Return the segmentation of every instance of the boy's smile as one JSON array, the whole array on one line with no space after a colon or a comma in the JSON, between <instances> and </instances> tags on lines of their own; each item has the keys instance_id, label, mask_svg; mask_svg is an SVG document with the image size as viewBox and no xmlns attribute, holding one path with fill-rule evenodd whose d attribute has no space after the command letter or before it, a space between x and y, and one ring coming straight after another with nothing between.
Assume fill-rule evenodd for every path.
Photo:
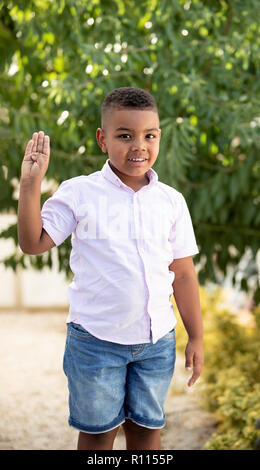
<instances>
[{"instance_id":1,"label":"boy's smile","mask_svg":"<svg viewBox=\"0 0 260 470\"><path fill-rule=\"evenodd\" d=\"M152 109L140 110L124 108L122 109L114 109L105 116L102 124L103 128L99 128L96 133L97 141L103 152L107 152L109 157L109 162L112 169L125 184L133 188L140 187L148 183L146 173L152 166L156 160L159 152L159 144L161 132L159 128L159 120L158 113Z\"/></svg>"}]
</instances>

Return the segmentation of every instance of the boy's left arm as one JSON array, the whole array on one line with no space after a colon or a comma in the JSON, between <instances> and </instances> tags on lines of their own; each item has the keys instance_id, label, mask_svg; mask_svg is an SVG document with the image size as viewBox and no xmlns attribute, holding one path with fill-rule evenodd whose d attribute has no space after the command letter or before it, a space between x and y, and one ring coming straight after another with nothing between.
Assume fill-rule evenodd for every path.
<instances>
[{"instance_id":1,"label":"boy's left arm","mask_svg":"<svg viewBox=\"0 0 260 470\"><path fill-rule=\"evenodd\" d=\"M199 294L199 286L192 256L190 256L185 258L175 259L168 268L175 273L175 276L173 284L173 294L184 325L188 335L188 342L185 351L186 361L185 366L187 370L191 370L193 367L193 373L188 382L188 386L192 386L198 378L200 376L204 361L203 346L203 328Z\"/></svg>"}]
</instances>

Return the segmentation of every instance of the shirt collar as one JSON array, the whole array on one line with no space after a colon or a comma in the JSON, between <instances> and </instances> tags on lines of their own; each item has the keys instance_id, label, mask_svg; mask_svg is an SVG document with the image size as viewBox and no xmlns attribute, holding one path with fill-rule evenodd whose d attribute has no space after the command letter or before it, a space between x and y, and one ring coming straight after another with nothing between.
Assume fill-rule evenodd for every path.
<instances>
[{"instance_id":1,"label":"shirt collar","mask_svg":"<svg viewBox=\"0 0 260 470\"><path fill-rule=\"evenodd\" d=\"M102 175L108 180L114 184L120 187L130 188L128 186L124 184L120 178L114 173L109 164L109 159L107 159L102 169L101 170ZM156 172L151 168L146 172L146 173L149 179L149 184L143 187L145 188L149 188L157 183L158 179L158 176Z\"/></svg>"}]
</instances>

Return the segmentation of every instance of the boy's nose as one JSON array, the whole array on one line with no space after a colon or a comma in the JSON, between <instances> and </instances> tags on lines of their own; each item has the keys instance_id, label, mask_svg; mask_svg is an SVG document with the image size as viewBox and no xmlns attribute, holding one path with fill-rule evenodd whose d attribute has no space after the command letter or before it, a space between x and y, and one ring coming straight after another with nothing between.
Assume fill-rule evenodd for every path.
<instances>
[{"instance_id":1,"label":"boy's nose","mask_svg":"<svg viewBox=\"0 0 260 470\"><path fill-rule=\"evenodd\" d=\"M132 142L131 149L133 151L147 150L146 149L146 144L144 140L142 139L136 139Z\"/></svg>"}]
</instances>

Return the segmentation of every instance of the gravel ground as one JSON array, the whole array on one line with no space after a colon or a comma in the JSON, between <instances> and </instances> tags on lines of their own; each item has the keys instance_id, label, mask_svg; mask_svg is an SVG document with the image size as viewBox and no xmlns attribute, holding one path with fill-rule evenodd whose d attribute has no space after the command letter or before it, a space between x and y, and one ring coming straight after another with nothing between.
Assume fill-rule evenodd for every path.
<instances>
[{"instance_id":1,"label":"gravel ground","mask_svg":"<svg viewBox=\"0 0 260 470\"><path fill-rule=\"evenodd\" d=\"M0 378L1 382L0 393L0 450L76 450L78 431L69 426L67 422L68 412L68 401L67 380L62 369L62 365L66 333L66 320L67 314L57 313L0 313L1 326L0 331ZM177 355L175 371L171 387L165 404L166 425L162 432L162 448L169 450L200 450L215 430L214 418L198 406L200 383L189 389L186 385L189 374L184 369L184 358ZM120 429L115 441L114 449L125 449L125 441L122 429Z\"/></svg>"}]
</instances>

